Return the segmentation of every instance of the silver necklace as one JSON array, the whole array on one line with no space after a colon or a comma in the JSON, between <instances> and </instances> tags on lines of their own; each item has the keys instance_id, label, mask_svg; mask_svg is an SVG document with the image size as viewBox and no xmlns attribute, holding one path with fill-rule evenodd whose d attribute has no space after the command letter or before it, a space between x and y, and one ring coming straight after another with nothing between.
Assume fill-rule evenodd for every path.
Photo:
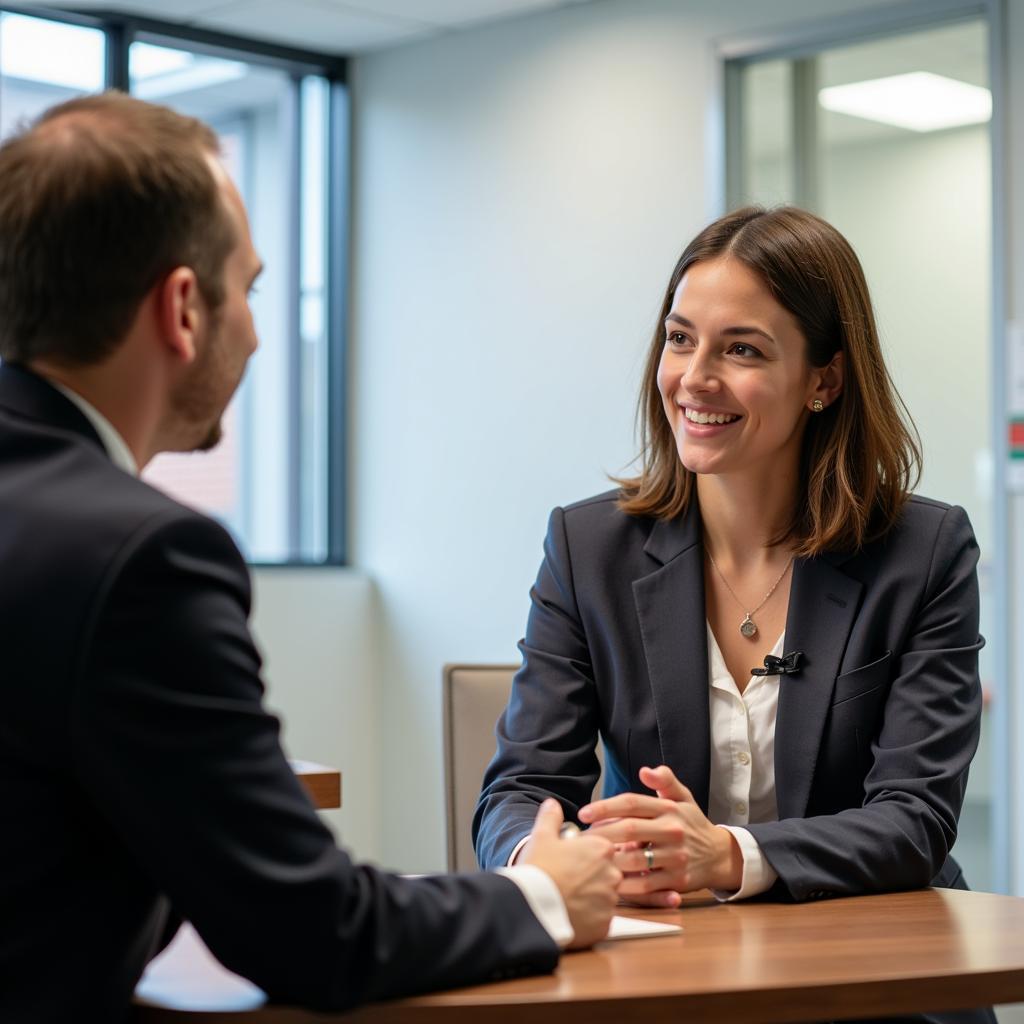
<instances>
[{"instance_id":1,"label":"silver necklace","mask_svg":"<svg viewBox=\"0 0 1024 1024\"><path fill-rule=\"evenodd\" d=\"M759 604L751 610L747 611L744 604L738 597L726 578L715 562L709 550L705 548L709 561L738 606L745 611L745 616L739 627L740 632L746 639L754 639L758 633L758 628L753 617L768 601L789 570L794 561L792 555L782 572L769 589Z\"/></svg>"}]
</instances>

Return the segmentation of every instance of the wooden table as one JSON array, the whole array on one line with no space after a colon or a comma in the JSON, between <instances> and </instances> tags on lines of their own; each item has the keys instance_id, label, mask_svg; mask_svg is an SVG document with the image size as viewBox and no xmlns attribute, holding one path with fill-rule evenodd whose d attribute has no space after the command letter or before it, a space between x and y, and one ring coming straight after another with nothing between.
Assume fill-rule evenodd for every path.
<instances>
[{"instance_id":1,"label":"wooden table","mask_svg":"<svg viewBox=\"0 0 1024 1024\"><path fill-rule=\"evenodd\" d=\"M332 1020L352 1024L522 1024L565 1024L565 1020L585 1020L590 1024L693 1022L814 1021L951 1009L1024 1000L1024 899L981 893L930 889L906 893L848 898L797 905L761 903L718 904L706 897L690 898L678 912L622 911L628 915L681 923L685 931L674 936L601 943L591 951L565 955L556 974L494 983L370 1006L340 1018L280 1007L261 1007L260 991L223 971L199 961L179 963L178 982L151 985L147 995L156 1005L137 1008L137 1022L171 1024L310 1024ZM205 1002L193 1003L196 1012L167 1009L176 994L180 1007L190 985L197 991L206 985Z\"/></svg>"},{"instance_id":2,"label":"wooden table","mask_svg":"<svg viewBox=\"0 0 1024 1024\"><path fill-rule=\"evenodd\" d=\"M341 789L341 772L337 769L310 761L292 759L288 762L302 783L317 809L331 809L340 808L342 804Z\"/></svg>"}]
</instances>

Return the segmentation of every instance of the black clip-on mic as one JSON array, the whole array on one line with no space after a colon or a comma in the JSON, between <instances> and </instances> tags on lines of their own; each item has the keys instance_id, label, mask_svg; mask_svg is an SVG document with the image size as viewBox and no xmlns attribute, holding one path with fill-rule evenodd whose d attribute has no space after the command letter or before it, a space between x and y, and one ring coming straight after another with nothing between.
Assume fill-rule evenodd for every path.
<instances>
[{"instance_id":1,"label":"black clip-on mic","mask_svg":"<svg viewBox=\"0 0 1024 1024\"><path fill-rule=\"evenodd\" d=\"M794 675L800 672L800 662L803 657L803 651L794 651L783 655L781 658L769 654L765 656L763 669L759 667L751 669L751 674L757 676L780 675Z\"/></svg>"}]
</instances>

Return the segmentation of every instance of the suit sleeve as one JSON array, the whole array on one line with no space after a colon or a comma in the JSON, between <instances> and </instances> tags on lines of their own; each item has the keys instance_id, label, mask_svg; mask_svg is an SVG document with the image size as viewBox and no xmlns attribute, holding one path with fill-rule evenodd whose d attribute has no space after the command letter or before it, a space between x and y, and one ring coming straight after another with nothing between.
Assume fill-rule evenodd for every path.
<instances>
[{"instance_id":1,"label":"suit sleeve","mask_svg":"<svg viewBox=\"0 0 1024 1024\"><path fill-rule=\"evenodd\" d=\"M871 742L862 806L836 813L747 826L792 898L799 900L928 886L939 872L955 840L971 760L978 746L982 694L978 675L979 601L976 571L978 548L966 515L960 507L947 510L936 539L922 597L901 650L893 652L892 680L877 734Z\"/></svg>"},{"instance_id":2,"label":"suit sleeve","mask_svg":"<svg viewBox=\"0 0 1024 1024\"><path fill-rule=\"evenodd\" d=\"M249 597L247 571L228 535L211 522L196 516L156 524L128 546L98 596L92 638L78 675L72 729L77 777L98 810L184 918L191 920L219 961L263 988L272 1000L326 1009L345 1009L363 1001L553 969L558 952L514 883L497 875L448 876L409 881L353 862L322 824L281 751L278 720L263 708L260 662L247 626Z\"/></svg>"},{"instance_id":3,"label":"suit sleeve","mask_svg":"<svg viewBox=\"0 0 1024 1024\"><path fill-rule=\"evenodd\" d=\"M531 592L531 605L525 638L519 644L523 665L514 680L509 705L497 722L497 751L485 774L481 796L474 816L473 833L478 860L485 869L505 864L519 840L529 832L539 804L548 796L560 800L566 820L575 820L579 807L589 802L601 770L595 751L598 734L598 715L589 648L577 607L563 509L557 508L551 513L541 569Z\"/></svg>"}]
</instances>

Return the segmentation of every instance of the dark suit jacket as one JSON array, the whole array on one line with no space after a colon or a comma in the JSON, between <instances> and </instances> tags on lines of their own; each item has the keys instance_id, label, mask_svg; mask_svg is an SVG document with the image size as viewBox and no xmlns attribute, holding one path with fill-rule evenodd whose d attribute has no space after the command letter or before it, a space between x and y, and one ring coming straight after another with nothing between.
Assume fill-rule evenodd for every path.
<instances>
[{"instance_id":1,"label":"dark suit jacket","mask_svg":"<svg viewBox=\"0 0 1024 1024\"><path fill-rule=\"evenodd\" d=\"M831 554L794 563L786 630L786 651L804 651L803 671L781 677L775 744L775 768L779 821L748 826L779 878L776 893L798 900L957 882L958 868L948 860L980 723L977 546L964 510L913 497L895 529L853 555ZM498 750L486 776L473 827L478 857L484 866L505 863L542 797L555 795L570 818L589 798L599 773L594 744L600 732L606 748L606 794L643 789L636 776L640 766L667 763L707 812L709 783L709 689L704 600L702 530L697 510L670 523L628 516L617 509L615 492L553 512L510 703L498 724Z\"/></svg>"},{"instance_id":2,"label":"dark suit jacket","mask_svg":"<svg viewBox=\"0 0 1024 1024\"><path fill-rule=\"evenodd\" d=\"M113 466L78 408L37 376L7 365L0 367L0 811L0 1019L6 1024L121 1020L128 1009L136 982L174 914L191 920L218 959L283 1002L342 1009L364 1000L554 968L558 951L513 883L495 874L404 880L352 862L324 827L280 751L278 721L263 708L259 658L247 628L250 594L247 568L225 530Z\"/></svg>"}]
</instances>

